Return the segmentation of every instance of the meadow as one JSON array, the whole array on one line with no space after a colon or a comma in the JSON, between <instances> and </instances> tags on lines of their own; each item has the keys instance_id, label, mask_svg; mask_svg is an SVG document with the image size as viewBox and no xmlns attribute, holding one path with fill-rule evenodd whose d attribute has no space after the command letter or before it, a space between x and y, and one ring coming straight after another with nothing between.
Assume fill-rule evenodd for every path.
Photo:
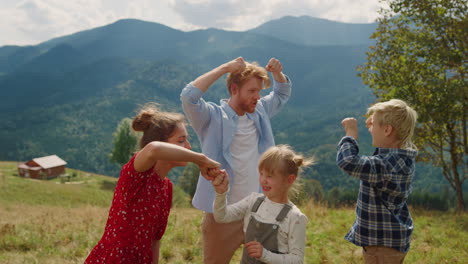
<instances>
[{"instance_id":1,"label":"meadow","mask_svg":"<svg viewBox=\"0 0 468 264\"><path fill-rule=\"evenodd\" d=\"M70 169L66 172L73 176L70 182L59 179L44 181L16 177L16 162L0 162L0 263L5 264L33 263L62 264L83 263L87 255L102 235L115 184L117 179ZM415 223L415 229L412 241L412 247L404 263L468 263L468 213L458 215L452 212L430 211L412 208L412 213ZM311 201L301 206L302 211L308 216L307 241L305 252L305 263L362 263L361 249L343 239L354 219L354 208L331 208ZM201 237L200 230L203 213L189 206L187 199L179 198L172 209L167 230L161 245L161 263L202 263ZM238 249L232 263L238 263L242 251Z\"/></svg>"}]
</instances>

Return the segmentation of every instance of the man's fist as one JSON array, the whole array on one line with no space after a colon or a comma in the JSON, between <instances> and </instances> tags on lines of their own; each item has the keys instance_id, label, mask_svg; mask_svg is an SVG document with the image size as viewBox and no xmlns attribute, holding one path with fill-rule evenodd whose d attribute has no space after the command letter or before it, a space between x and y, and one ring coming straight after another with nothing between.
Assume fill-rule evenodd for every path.
<instances>
[{"instance_id":1,"label":"man's fist","mask_svg":"<svg viewBox=\"0 0 468 264\"><path fill-rule=\"evenodd\" d=\"M271 58L268 63L266 67L264 68L268 71L274 73L278 73L282 72L282 65L280 61L274 58Z\"/></svg>"},{"instance_id":2,"label":"man's fist","mask_svg":"<svg viewBox=\"0 0 468 264\"><path fill-rule=\"evenodd\" d=\"M243 71L245 69L246 65L246 64L243 58L241 57L239 57L235 59L226 63L225 66L227 67L227 71L230 73L239 73Z\"/></svg>"}]
</instances>

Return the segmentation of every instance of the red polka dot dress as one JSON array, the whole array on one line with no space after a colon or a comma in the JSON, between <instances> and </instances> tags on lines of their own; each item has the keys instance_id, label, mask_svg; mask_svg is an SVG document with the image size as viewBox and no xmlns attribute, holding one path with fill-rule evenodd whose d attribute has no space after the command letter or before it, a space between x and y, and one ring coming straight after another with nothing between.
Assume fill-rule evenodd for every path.
<instances>
[{"instance_id":1,"label":"red polka dot dress","mask_svg":"<svg viewBox=\"0 0 468 264\"><path fill-rule=\"evenodd\" d=\"M86 264L97 263L138 263L143 264L152 262L152 251L151 246L153 240L160 240L165 231L172 201L172 182L167 178L162 178L154 172L152 168L144 172L137 172L134 168L135 154L128 163L124 165L121 171L110 210L104 233L101 239L91 252L85 262Z\"/></svg>"}]
</instances>

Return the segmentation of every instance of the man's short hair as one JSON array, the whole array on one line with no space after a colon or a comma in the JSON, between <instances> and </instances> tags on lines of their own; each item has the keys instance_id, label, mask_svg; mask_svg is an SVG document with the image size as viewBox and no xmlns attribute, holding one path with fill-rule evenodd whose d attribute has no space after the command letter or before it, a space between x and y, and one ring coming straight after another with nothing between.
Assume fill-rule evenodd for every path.
<instances>
[{"instance_id":1,"label":"man's short hair","mask_svg":"<svg viewBox=\"0 0 468 264\"><path fill-rule=\"evenodd\" d=\"M265 68L261 67L257 62L248 63L250 62L246 62L246 67L242 72L238 73L229 73L226 81L229 94L232 94L231 88L232 84L236 84L237 86L241 86L245 84L250 78L255 77L262 79L262 89L266 89L270 87L270 79L267 72Z\"/></svg>"}]
</instances>

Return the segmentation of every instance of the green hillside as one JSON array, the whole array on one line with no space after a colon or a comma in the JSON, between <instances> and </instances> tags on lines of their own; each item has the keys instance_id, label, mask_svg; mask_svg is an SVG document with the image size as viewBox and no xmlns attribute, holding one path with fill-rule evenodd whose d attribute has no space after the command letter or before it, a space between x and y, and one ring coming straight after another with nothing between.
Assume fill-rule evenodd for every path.
<instances>
[{"instance_id":1,"label":"green hillside","mask_svg":"<svg viewBox=\"0 0 468 264\"><path fill-rule=\"evenodd\" d=\"M273 20L263 24L249 31L252 32L276 37L281 39L299 44L306 45L371 45L372 41L370 37L377 27L377 23L361 24L344 23L306 16L297 17L288 16Z\"/></svg>"},{"instance_id":2,"label":"green hillside","mask_svg":"<svg viewBox=\"0 0 468 264\"><path fill-rule=\"evenodd\" d=\"M71 182L63 182L59 179L44 181L16 177L16 162L0 162L0 264L38 263L59 264L73 264L82 263L92 248L100 238L104 229L116 179L82 171L67 169L67 173L72 176ZM407 263L431 264L448 263L466 263L468 259L468 252L465 246L468 242L468 214L456 215L446 212L426 211L413 209L412 213L415 223L415 231L413 237L411 250L406 259ZM305 257L305 264L326 263L361 263L361 250L343 239L354 219L354 209L350 207L334 209L310 202L300 207L309 219ZM202 212L192 208L174 207L171 212L168 227L162 241L160 263L202 263L201 226ZM232 262L238 262L241 254L239 249Z\"/></svg>"},{"instance_id":3,"label":"green hillside","mask_svg":"<svg viewBox=\"0 0 468 264\"><path fill-rule=\"evenodd\" d=\"M45 181L41 180L23 178L17 176L16 162L0 162L0 184L1 188L0 197L0 201L4 206L13 207L19 204L34 206L41 206L45 205L49 206L69 208L75 208L83 206L89 206L108 207L112 199L113 193L117 180L116 178L94 174L67 168L67 174L71 177L68 179L57 178Z\"/></svg>"}]
</instances>

